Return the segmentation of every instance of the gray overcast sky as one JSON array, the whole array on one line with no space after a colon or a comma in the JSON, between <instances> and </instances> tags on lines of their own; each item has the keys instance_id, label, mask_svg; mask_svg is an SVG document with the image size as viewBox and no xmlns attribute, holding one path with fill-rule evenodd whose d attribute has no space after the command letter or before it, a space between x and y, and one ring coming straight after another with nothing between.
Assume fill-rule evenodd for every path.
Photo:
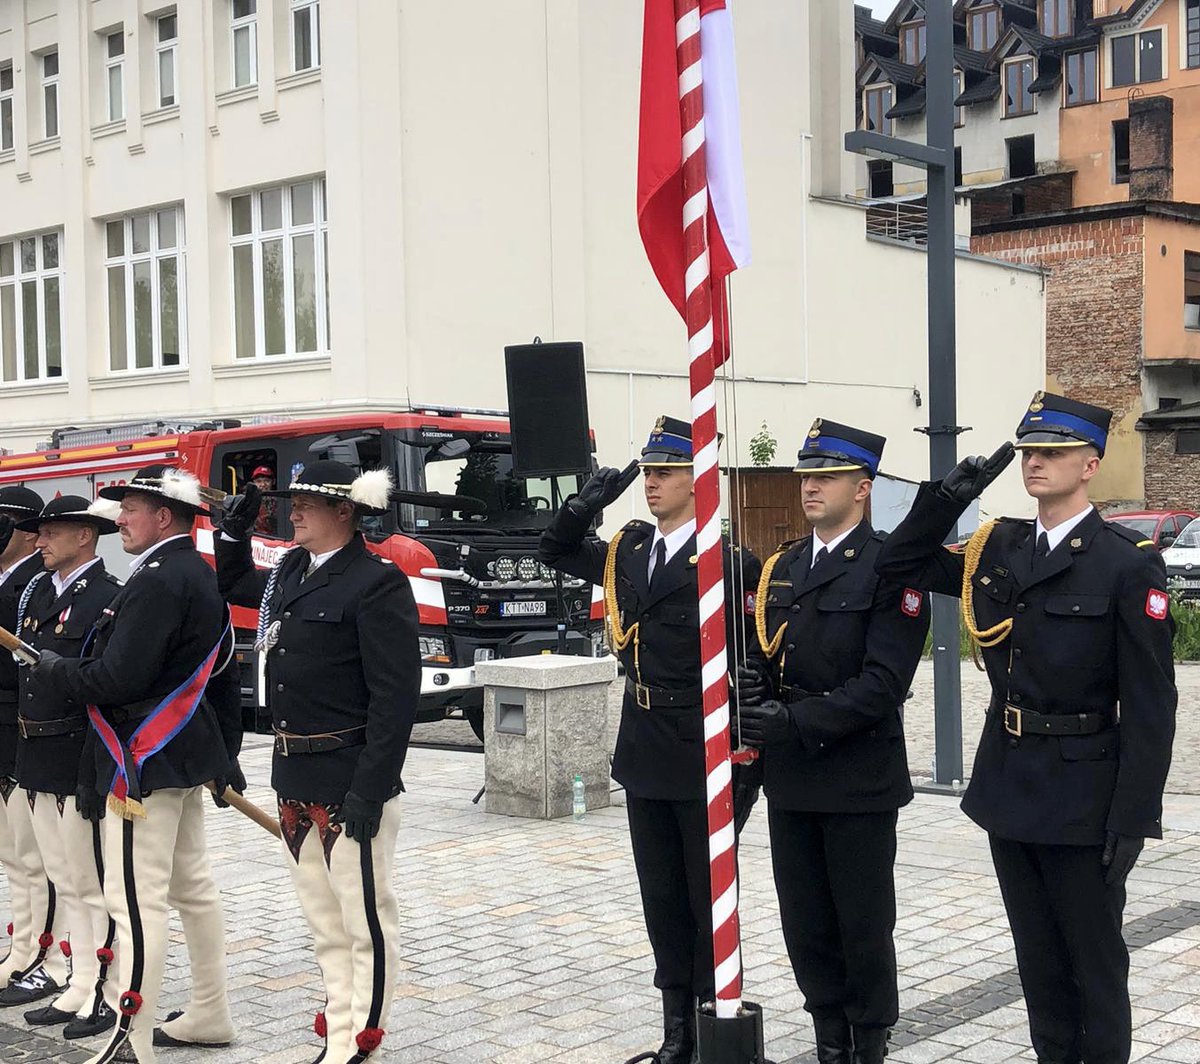
<instances>
[{"instance_id":1,"label":"gray overcast sky","mask_svg":"<svg viewBox=\"0 0 1200 1064\"><path fill-rule=\"evenodd\" d=\"M891 12L895 5L896 0L858 0L859 3L864 3L872 9L876 17L882 20L886 18Z\"/></svg>"}]
</instances>

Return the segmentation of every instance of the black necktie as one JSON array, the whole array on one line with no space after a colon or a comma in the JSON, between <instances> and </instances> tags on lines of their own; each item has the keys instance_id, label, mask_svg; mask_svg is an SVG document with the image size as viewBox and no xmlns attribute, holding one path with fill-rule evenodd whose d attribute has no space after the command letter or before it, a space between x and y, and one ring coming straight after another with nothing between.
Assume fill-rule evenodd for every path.
<instances>
[{"instance_id":1,"label":"black necktie","mask_svg":"<svg viewBox=\"0 0 1200 1064\"><path fill-rule=\"evenodd\" d=\"M1034 560L1033 567L1035 572L1044 561L1050 551L1047 533L1043 530L1037 538L1034 554Z\"/></svg>"},{"instance_id":2,"label":"black necktie","mask_svg":"<svg viewBox=\"0 0 1200 1064\"><path fill-rule=\"evenodd\" d=\"M307 566L301 577L300 582L303 583L314 573L319 566L318 565L315 558L310 553L310 558Z\"/></svg>"},{"instance_id":3,"label":"black necktie","mask_svg":"<svg viewBox=\"0 0 1200 1064\"><path fill-rule=\"evenodd\" d=\"M816 553L812 567L814 568L828 557L828 551L827 547L823 546Z\"/></svg>"},{"instance_id":4,"label":"black necktie","mask_svg":"<svg viewBox=\"0 0 1200 1064\"><path fill-rule=\"evenodd\" d=\"M666 564L666 552L665 539L660 539L654 547L654 564L649 583L649 590L653 593L661 580L661 576Z\"/></svg>"}]
</instances>

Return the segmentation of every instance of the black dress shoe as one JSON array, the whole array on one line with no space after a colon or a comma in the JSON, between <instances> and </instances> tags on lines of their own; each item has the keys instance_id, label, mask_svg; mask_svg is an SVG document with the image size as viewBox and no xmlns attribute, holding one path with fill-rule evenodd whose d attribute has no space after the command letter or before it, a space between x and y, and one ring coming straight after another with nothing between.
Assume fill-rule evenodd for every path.
<instances>
[{"instance_id":1,"label":"black dress shoe","mask_svg":"<svg viewBox=\"0 0 1200 1064\"><path fill-rule=\"evenodd\" d=\"M851 1064L853 1048L852 1031L848 1020L841 1010L827 1012L813 1012L813 1022L818 1064Z\"/></svg>"},{"instance_id":2,"label":"black dress shoe","mask_svg":"<svg viewBox=\"0 0 1200 1064\"><path fill-rule=\"evenodd\" d=\"M117 1013L106 1004L102 1002L98 1010L94 1011L91 1016L74 1020L64 1028L63 1037L69 1040L88 1038L110 1031L117 1023Z\"/></svg>"},{"instance_id":3,"label":"black dress shoe","mask_svg":"<svg viewBox=\"0 0 1200 1064\"><path fill-rule=\"evenodd\" d=\"M160 1047L183 1048L224 1048L232 1045L230 1041L209 1042L201 1041L188 1041L175 1038L156 1025L153 1032L152 1042L154 1046ZM166 1023L176 1019L183 1015L182 1011L177 1010L168 1014Z\"/></svg>"},{"instance_id":4,"label":"black dress shoe","mask_svg":"<svg viewBox=\"0 0 1200 1064\"><path fill-rule=\"evenodd\" d=\"M869 1028L854 1026L853 1031L854 1050L853 1055L853 1064L882 1064L888 1052L889 1029L885 1027Z\"/></svg>"},{"instance_id":5,"label":"black dress shoe","mask_svg":"<svg viewBox=\"0 0 1200 1064\"><path fill-rule=\"evenodd\" d=\"M34 1026L47 1026L65 1024L74 1019L74 1013L67 1012L50 1005L26 1012L23 1017L27 1023Z\"/></svg>"},{"instance_id":6,"label":"black dress shoe","mask_svg":"<svg viewBox=\"0 0 1200 1064\"><path fill-rule=\"evenodd\" d=\"M19 981L13 982L0 993L0 1006L7 1007L28 1005L61 992L62 988L40 967Z\"/></svg>"}]
</instances>

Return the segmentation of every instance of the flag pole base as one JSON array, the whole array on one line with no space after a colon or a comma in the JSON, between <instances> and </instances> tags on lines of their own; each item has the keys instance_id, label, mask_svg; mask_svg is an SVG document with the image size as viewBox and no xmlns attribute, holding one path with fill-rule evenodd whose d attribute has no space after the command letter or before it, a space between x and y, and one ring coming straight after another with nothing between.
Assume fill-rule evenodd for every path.
<instances>
[{"instance_id":1,"label":"flag pole base","mask_svg":"<svg viewBox=\"0 0 1200 1064\"><path fill-rule=\"evenodd\" d=\"M701 1064L772 1064L765 1058L762 1011L758 1004L743 999L741 1008L736 1016L729 1018L717 1018L713 1002L701 1004L697 1010L698 1058Z\"/></svg>"}]
</instances>

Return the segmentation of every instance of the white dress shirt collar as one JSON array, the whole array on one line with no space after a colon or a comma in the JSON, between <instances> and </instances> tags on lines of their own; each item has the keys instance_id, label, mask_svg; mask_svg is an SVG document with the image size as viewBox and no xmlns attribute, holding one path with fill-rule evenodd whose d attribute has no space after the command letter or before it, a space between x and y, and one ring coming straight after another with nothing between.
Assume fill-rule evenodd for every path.
<instances>
[{"instance_id":1,"label":"white dress shirt collar","mask_svg":"<svg viewBox=\"0 0 1200 1064\"><path fill-rule=\"evenodd\" d=\"M80 566L63 578L56 572L52 573L52 580L56 598L62 595L88 569L101 560L97 556Z\"/></svg>"},{"instance_id":2,"label":"white dress shirt collar","mask_svg":"<svg viewBox=\"0 0 1200 1064\"><path fill-rule=\"evenodd\" d=\"M822 548L826 549L828 554L832 555L836 547L852 533L857 526L855 526L834 537L831 541L827 543L823 541L818 533L814 530L812 534L812 560L810 566L816 564L817 557L819 552Z\"/></svg>"},{"instance_id":3,"label":"white dress shirt collar","mask_svg":"<svg viewBox=\"0 0 1200 1064\"><path fill-rule=\"evenodd\" d=\"M656 528L652 541L650 556L648 563L648 571L652 573L659 541L665 541L665 558L667 562L695 535L696 523L694 517L666 535Z\"/></svg>"},{"instance_id":4,"label":"white dress shirt collar","mask_svg":"<svg viewBox=\"0 0 1200 1064\"><path fill-rule=\"evenodd\" d=\"M143 566L155 552L168 543L181 539L190 538L188 533L174 535L156 543L139 555L135 557L130 566L130 577Z\"/></svg>"},{"instance_id":5,"label":"white dress shirt collar","mask_svg":"<svg viewBox=\"0 0 1200 1064\"><path fill-rule=\"evenodd\" d=\"M1045 531L1050 550L1054 549L1068 536L1070 532L1090 514L1094 508L1089 502L1087 507L1075 515L1060 523L1051 529L1045 529L1039 517L1035 523L1035 541Z\"/></svg>"}]
</instances>

